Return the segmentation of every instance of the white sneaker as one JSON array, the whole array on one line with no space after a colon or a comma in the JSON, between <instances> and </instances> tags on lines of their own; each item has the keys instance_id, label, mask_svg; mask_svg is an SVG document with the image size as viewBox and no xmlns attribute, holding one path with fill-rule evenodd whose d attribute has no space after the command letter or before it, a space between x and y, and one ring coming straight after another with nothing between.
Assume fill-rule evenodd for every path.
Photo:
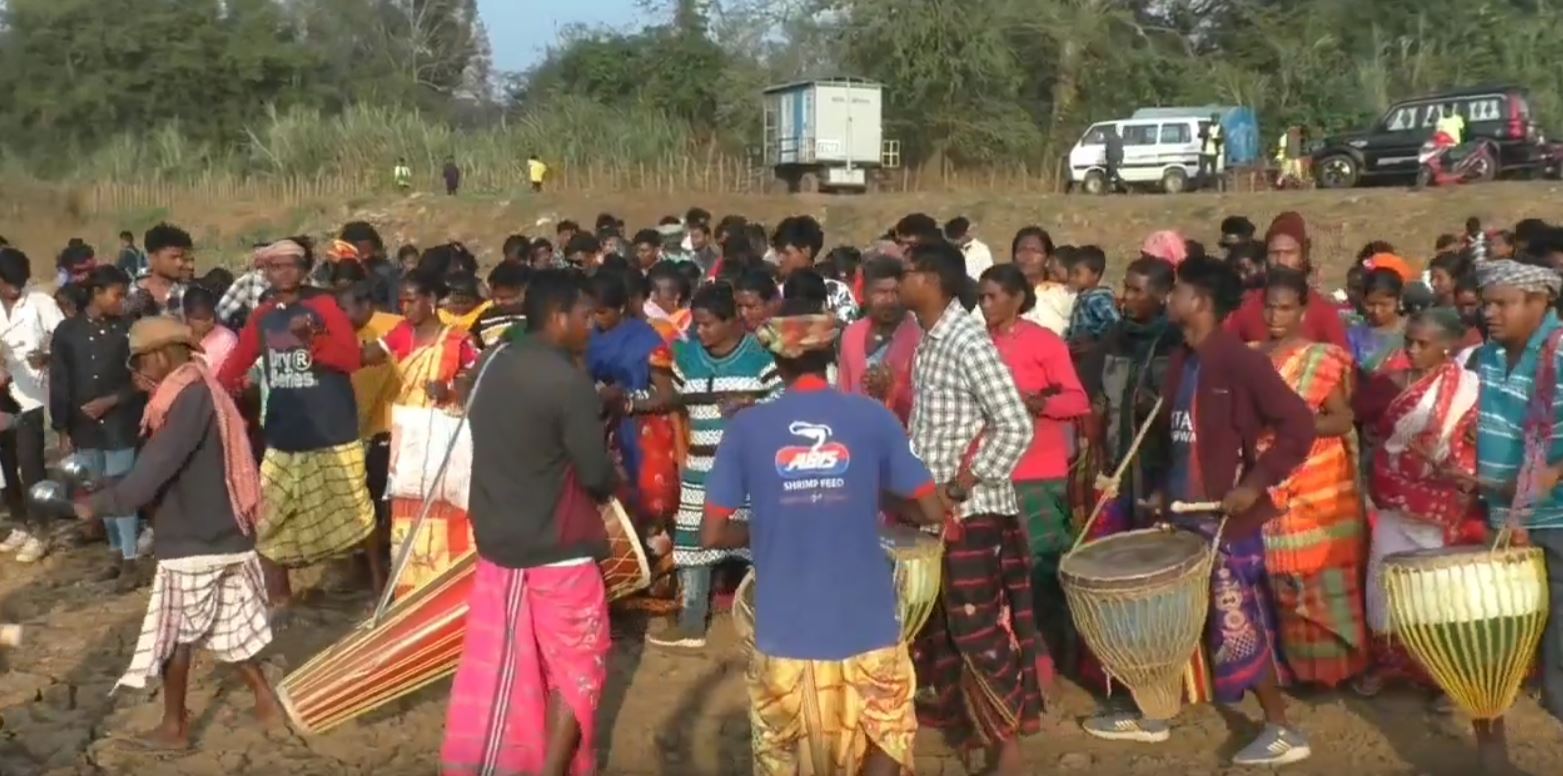
<instances>
[{"instance_id":1,"label":"white sneaker","mask_svg":"<svg viewBox=\"0 0 1563 776\"><path fill-rule=\"evenodd\" d=\"M36 537L28 536L21 548L16 555L16 560L21 563L28 564L37 562L47 555L48 547L44 541Z\"/></svg>"},{"instance_id":2,"label":"white sneaker","mask_svg":"<svg viewBox=\"0 0 1563 776\"><path fill-rule=\"evenodd\" d=\"M13 553L18 551L26 543L30 536L27 532L19 528L12 530L4 542L0 542L0 553Z\"/></svg>"}]
</instances>

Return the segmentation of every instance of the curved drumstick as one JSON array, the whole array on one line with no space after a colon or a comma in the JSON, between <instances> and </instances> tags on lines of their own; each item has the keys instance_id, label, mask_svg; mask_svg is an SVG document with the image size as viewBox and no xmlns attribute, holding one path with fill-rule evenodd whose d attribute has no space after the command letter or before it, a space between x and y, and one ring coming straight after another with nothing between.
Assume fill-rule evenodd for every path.
<instances>
[{"instance_id":1,"label":"curved drumstick","mask_svg":"<svg viewBox=\"0 0 1563 776\"><path fill-rule=\"evenodd\" d=\"M1190 502L1174 501L1170 506L1170 511L1174 514L1182 514L1212 512L1219 512L1222 508L1222 502L1218 501L1196 502Z\"/></svg>"},{"instance_id":2,"label":"curved drumstick","mask_svg":"<svg viewBox=\"0 0 1563 776\"><path fill-rule=\"evenodd\" d=\"M1117 487L1155 421L1163 404L1163 399L1158 396L1151 411L1139 428L1131 446L1126 453L1097 500L1087 520L1082 526L1070 552L1077 550L1084 541L1109 498L1115 496Z\"/></svg>"}]
</instances>

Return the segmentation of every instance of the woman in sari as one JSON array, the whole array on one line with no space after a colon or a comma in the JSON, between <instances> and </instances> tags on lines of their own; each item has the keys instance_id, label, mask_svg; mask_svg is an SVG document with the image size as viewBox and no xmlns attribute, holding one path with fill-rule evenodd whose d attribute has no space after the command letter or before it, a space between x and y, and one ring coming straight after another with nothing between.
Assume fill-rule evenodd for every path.
<instances>
[{"instance_id":1,"label":"woman in sari","mask_svg":"<svg viewBox=\"0 0 1563 776\"><path fill-rule=\"evenodd\" d=\"M1284 379L1316 413L1317 438L1304 464L1272 494L1283 514L1264 526L1265 561L1279 618L1282 654L1298 681L1332 687L1355 676L1367 666L1368 648L1361 589L1366 540L1362 501L1357 486L1351 399L1354 372L1351 357L1337 346L1307 341L1301 329L1309 292L1305 275L1294 270L1275 268L1267 279L1263 315L1269 331L1269 341L1260 344Z\"/></svg>"},{"instance_id":2,"label":"woman in sari","mask_svg":"<svg viewBox=\"0 0 1563 776\"><path fill-rule=\"evenodd\" d=\"M1480 379L1455 358L1465 333L1465 325L1453 308L1436 308L1415 315L1406 328L1406 348L1411 367L1392 376L1402 390L1377 422L1379 436L1384 439L1374 458L1369 486L1377 510L1367 570L1366 615L1373 637L1374 668L1354 682L1354 690L1365 696L1376 695L1388 679L1428 680L1390 634L1387 599L1380 582L1384 558L1393 553L1439 548L1480 540L1482 526L1475 491L1475 427Z\"/></svg>"},{"instance_id":3,"label":"woman in sari","mask_svg":"<svg viewBox=\"0 0 1563 776\"><path fill-rule=\"evenodd\" d=\"M1036 302L1034 291L1019 268L1012 263L993 266L982 274L978 295L988 330L1033 419L1034 433L1030 446L1013 471L1013 479L1032 562L1035 618L1050 654L1058 656L1064 672L1075 673L1078 637L1065 603L1057 572L1062 555L1070 549L1075 535L1067 497L1068 441L1073 431L1072 420L1090 413L1090 401L1077 375L1066 344L1060 336L1022 317ZM1042 677L1045 685L1052 677Z\"/></svg>"},{"instance_id":4,"label":"woman in sari","mask_svg":"<svg viewBox=\"0 0 1563 776\"><path fill-rule=\"evenodd\" d=\"M692 319L689 303L692 289L689 279L671 262L663 262L652 267L646 278L650 286L650 293L642 308L643 318L655 328L669 344L686 338Z\"/></svg>"},{"instance_id":5,"label":"woman in sari","mask_svg":"<svg viewBox=\"0 0 1563 776\"><path fill-rule=\"evenodd\" d=\"M417 271L402 281L399 302L404 320L379 341L365 346L363 364L394 363L399 390L393 401L393 405L435 410L454 409L460 404L455 391L456 378L476 361L477 351L465 329L442 323L437 314L439 300L446 291L441 279ZM402 598L432 580L473 549L471 525L464 509L439 499L435 493L425 497L434 500L413 542L411 554L396 584L396 598ZM407 542L426 503L425 499L391 496L391 545L394 555ZM393 465L397 457L414 453L393 427L391 444ZM443 450L421 449L423 455L442 455Z\"/></svg>"},{"instance_id":6,"label":"woman in sari","mask_svg":"<svg viewBox=\"0 0 1563 776\"><path fill-rule=\"evenodd\" d=\"M1348 328L1347 334L1352 356L1364 378L1381 373L1405 370L1409 365L1404 348L1405 322L1401 314L1401 297L1404 283L1399 273L1387 268L1370 269L1365 273L1361 308L1364 321Z\"/></svg>"},{"instance_id":7,"label":"woman in sari","mask_svg":"<svg viewBox=\"0 0 1563 776\"><path fill-rule=\"evenodd\" d=\"M628 307L633 270L601 271L591 280L597 306L594 315L594 327L586 355L586 366L616 420L610 422L611 447L626 475L621 500L643 534L665 528L678 506L678 477L674 427L668 412L674 392L672 386L672 354L667 340L648 321L633 316Z\"/></svg>"}]
</instances>

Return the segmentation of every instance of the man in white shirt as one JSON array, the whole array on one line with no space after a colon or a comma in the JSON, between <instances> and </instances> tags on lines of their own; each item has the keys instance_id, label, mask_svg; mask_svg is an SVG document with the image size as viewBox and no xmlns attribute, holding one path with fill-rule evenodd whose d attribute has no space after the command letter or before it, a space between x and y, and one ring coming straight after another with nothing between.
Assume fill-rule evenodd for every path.
<instances>
[{"instance_id":1,"label":"man in white shirt","mask_svg":"<svg viewBox=\"0 0 1563 776\"><path fill-rule=\"evenodd\" d=\"M965 216L959 216L945 223L944 230L947 239L960 248L965 260L965 265L968 276L975 280L980 279L982 273L994 265L992 255L988 246L976 238L974 225Z\"/></svg>"},{"instance_id":2,"label":"man in white shirt","mask_svg":"<svg viewBox=\"0 0 1563 776\"><path fill-rule=\"evenodd\" d=\"M0 361L4 371L0 379L6 390L0 400L5 428L0 433L0 470L4 476L4 497L15 527L0 547L0 552L16 552L18 562L31 563L40 560L48 551L46 532L49 515L35 514L24 498L32 485L46 477L44 458L44 407L48 400L46 366L49 360L50 338L64 316L51 295L30 287L31 270L29 258L18 249L0 247Z\"/></svg>"}]
</instances>

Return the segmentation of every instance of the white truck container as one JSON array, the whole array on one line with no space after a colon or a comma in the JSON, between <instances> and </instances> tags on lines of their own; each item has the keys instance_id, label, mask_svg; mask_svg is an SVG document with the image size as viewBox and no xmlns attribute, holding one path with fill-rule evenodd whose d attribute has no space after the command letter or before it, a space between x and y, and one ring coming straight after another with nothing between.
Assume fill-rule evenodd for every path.
<instances>
[{"instance_id":1,"label":"white truck container","mask_svg":"<svg viewBox=\"0 0 1563 776\"><path fill-rule=\"evenodd\" d=\"M885 166L882 115L882 84L860 79L840 78L795 82L771 87L763 91L764 121L763 162L772 168L777 182L791 192L840 191L867 191L878 169Z\"/></svg>"}]
</instances>

